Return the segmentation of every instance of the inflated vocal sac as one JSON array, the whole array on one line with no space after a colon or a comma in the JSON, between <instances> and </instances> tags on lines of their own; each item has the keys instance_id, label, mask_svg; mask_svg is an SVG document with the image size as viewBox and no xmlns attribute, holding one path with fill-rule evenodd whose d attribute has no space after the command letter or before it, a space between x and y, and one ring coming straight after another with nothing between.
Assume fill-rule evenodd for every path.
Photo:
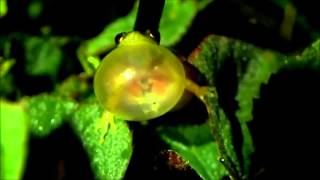
<instances>
[{"instance_id":1,"label":"inflated vocal sac","mask_svg":"<svg viewBox=\"0 0 320 180\"><path fill-rule=\"evenodd\" d=\"M177 103L183 94L185 87L185 72L182 64L178 58L171 51L164 47L160 46L153 40L137 32L128 33L120 42L118 46L105 57L98 68L94 78L94 91L99 102L103 105L106 110L111 112L118 117L127 120L143 121L156 118L171 110Z\"/></svg>"}]
</instances>

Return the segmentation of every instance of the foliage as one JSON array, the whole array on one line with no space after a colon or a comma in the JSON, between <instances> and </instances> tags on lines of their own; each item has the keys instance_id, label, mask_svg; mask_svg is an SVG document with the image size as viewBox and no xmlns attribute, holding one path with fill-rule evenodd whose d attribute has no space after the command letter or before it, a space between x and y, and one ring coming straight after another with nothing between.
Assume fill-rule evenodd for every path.
<instances>
[{"instance_id":1,"label":"foliage","mask_svg":"<svg viewBox=\"0 0 320 180\"><path fill-rule=\"evenodd\" d=\"M60 48L55 43L51 38L30 37L25 40L25 51L26 63L25 70L27 74L35 76L45 75L49 75L52 79L56 78L58 71L60 65L62 61L62 52Z\"/></svg>"},{"instance_id":2,"label":"foliage","mask_svg":"<svg viewBox=\"0 0 320 180\"><path fill-rule=\"evenodd\" d=\"M88 153L91 158L92 167L98 179L120 179L123 177L129 162L132 152L132 148L131 144L132 139L131 134L126 123L122 120L118 120L115 124L115 128L111 127L104 139L106 139L102 142L98 141L102 134L97 129L97 121L99 121L103 110L102 107L96 104L84 104L79 107L72 118L71 121L73 127L82 140L85 148L87 149Z\"/></svg>"},{"instance_id":3,"label":"foliage","mask_svg":"<svg viewBox=\"0 0 320 180\"><path fill-rule=\"evenodd\" d=\"M25 112L23 111L23 107L19 104L10 103L1 99L0 102L1 134L0 138L1 145L0 158L1 156L0 162L1 172L0 179L20 179L23 172L26 158L28 151L27 147L28 131L28 123Z\"/></svg>"},{"instance_id":4,"label":"foliage","mask_svg":"<svg viewBox=\"0 0 320 180\"><path fill-rule=\"evenodd\" d=\"M1 0L0 3L0 18L6 15L8 10L7 5L7 1L5 0Z\"/></svg>"},{"instance_id":5,"label":"foliage","mask_svg":"<svg viewBox=\"0 0 320 180\"><path fill-rule=\"evenodd\" d=\"M30 129L32 133L38 136L46 136L52 132L52 131L61 126L63 120L68 119L73 112L77 106L77 104L71 100L59 98L53 96L47 95L41 95L37 96L34 96L24 100L25 110L29 117L30 125Z\"/></svg>"},{"instance_id":6,"label":"foliage","mask_svg":"<svg viewBox=\"0 0 320 180\"><path fill-rule=\"evenodd\" d=\"M12 32L5 35L0 35L0 116L1 124L0 179L22 179L29 149L27 145L30 136L45 138L67 123L79 138L90 159L91 168L97 179L124 179L129 164L134 151L133 140L134 128L129 128L130 122L115 118L114 124L106 125L101 129L101 119L106 118L102 108L97 102L93 93L92 82L92 77L100 61L100 57L115 47L114 38L119 32L132 31L138 8L137 3L126 16L118 17L104 28L100 34L88 40L77 37L54 34L44 23L40 35L23 32ZM202 179L222 179L228 176L234 179L245 179L250 177L251 157L255 150L253 138L248 124L254 121L255 100L259 99L262 87L268 84L271 78L283 70L310 69L319 72L320 62L320 48L319 31L311 28L302 14L297 12L297 23L304 29L310 30L310 35L314 41L309 47L305 48L302 52L288 55L274 50L262 48L240 40L223 36L213 35L207 36L189 56L186 61L195 67L205 78L209 90L203 100L208 114L208 120L200 124L186 124L182 123L174 126L160 124L156 129L156 134L171 150L175 150ZM166 1L160 23L161 45L173 47L181 41L188 31L197 15L214 1L207 0L191 1L178 0L176 1ZM231 99L235 100L238 108L232 113L220 102L224 95L220 86L225 77L220 77L223 71L235 74L236 90ZM44 12L45 1L33 0L27 7L28 15L32 20L41 19ZM31 93L24 89L32 88L30 84L37 84L41 86L40 82L30 82L43 78L47 83L52 85L52 89L39 93ZM0 19L16 12L7 5L7 0L0 0ZM72 73L63 71L78 62L82 65L81 73L75 69ZM276 5L285 9L292 1L273 1ZM235 137L233 128L235 123L239 124L241 137ZM176 117L169 116L166 120L174 122ZM239 138L243 139L239 147L235 144ZM231 70L225 67L231 64L236 68ZM78 47L69 52L74 43ZM288 29L286 37L292 29Z\"/></svg>"},{"instance_id":7,"label":"foliage","mask_svg":"<svg viewBox=\"0 0 320 180\"><path fill-rule=\"evenodd\" d=\"M218 158L217 144L215 143L210 131L208 124L204 124L200 125L195 125L172 127L159 127L158 132L160 136L166 143L170 144L171 148L176 151L184 158L188 161L188 162L197 172L203 179L220 179L228 174L227 173L220 162Z\"/></svg>"},{"instance_id":8,"label":"foliage","mask_svg":"<svg viewBox=\"0 0 320 180\"><path fill-rule=\"evenodd\" d=\"M198 11L204 8L211 0L197 1L186 1L178 0L176 1L169 1L165 4L162 17L160 23L161 44L165 46L171 46L179 40L185 33ZM95 69L95 66L92 67L89 57L96 56L111 49L111 48L115 46L114 38L116 34L118 34L120 29L122 32L127 32L132 30L134 26L135 19L137 14L137 6L135 6L128 15L120 18L105 27L105 28L100 34L93 38L83 43L78 50L78 56L86 72L90 75L92 75ZM177 24L173 27L172 24Z\"/></svg>"}]
</instances>

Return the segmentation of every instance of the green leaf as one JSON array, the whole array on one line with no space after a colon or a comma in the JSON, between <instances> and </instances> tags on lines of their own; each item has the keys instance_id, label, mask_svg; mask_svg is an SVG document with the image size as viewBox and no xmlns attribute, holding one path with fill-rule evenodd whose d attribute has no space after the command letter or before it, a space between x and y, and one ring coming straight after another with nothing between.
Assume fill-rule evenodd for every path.
<instances>
[{"instance_id":1,"label":"green leaf","mask_svg":"<svg viewBox=\"0 0 320 180\"><path fill-rule=\"evenodd\" d=\"M6 36L0 36L0 52L2 52L3 53L1 58L3 58L3 60L7 60L12 58L11 55L12 42L10 41L12 41L11 36L15 35L17 33L10 33L10 35Z\"/></svg>"},{"instance_id":2,"label":"green leaf","mask_svg":"<svg viewBox=\"0 0 320 180\"><path fill-rule=\"evenodd\" d=\"M68 119L74 111L78 105L73 101L68 99L64 99L50 95L40 95L25 99L24 104L25 104L26 112L28 116L30 123L31 132L38 136L45 136L57 128L62 124L64 120Z\"/></svg>"},{"instance_id":3,"label":"green leaf","mask_svg":"<svg viewBox=\"0 0 320 180\"><path fill-rule=\"evenodd\" d=\"M308 67L313 69L320 70L320 39L319 39L314 42L302 52L302 54L295 57L296 58L291 61L288 61L287 65L286 63L286 68L296 68L296 66L304 67Z\"/></svg>"},{"instance_id":4,"label":"green leaf","mask_svg":"<svg viewBox=\"0 0 320 180\"><path fill-rule=\"evenodd\" d=\"M161 42L160 44L164 46L171 46L177 43L187 31L197 13L213 0L197 1L192 1L176 0L174 1L166 1L166 2L162 15L160 22L159 29L161 36Z\"/></svg>"},{"instance_id":5,"label":"green leaf","mask_svg":"<svg viewBox=\"0 0 320 180\"><path fill-rule=\"evenodd\" d=\"M262 50L251 47L252 51L250 54L250 61L244 76L240 81L238 88L238 92L236 98L239 104L239 110L235 113L240 121L245 122L249 121L253 119L252 113L253 109L253 100L259 98L260 90L262 84L267 84L272 74L275 74L281 68L285 61L286 57L270 51L266 50Z\"/></svg>"},{"instance_id":6,"label":"green leaf","mask_svg":"<svg viewBox=\"0 0 320 180\"><path fill-rule=\"evenodd\" d=\"M247 126L247 121L252 120L253 100L259 97L261 85L267 83L272 74L274 74L287 63L291 60L288 57L269 50L263 50L242 41L224 37L211 35L207 37L189 57L189 62L198 68L206 77L210 86L215 86L218 73L225 67L224 64L234 64L236 67L236 78L238 78L239 85L238 83L237 93L235 97L239 104L239 108L236 112L236 116L240 123L243 137L242 154L244 162L243 166L243 174L244 176L248 175L250 166L250 156L253 152L254 148L251 135ZM236 163L236 159L232 147L228 147L231 160ZM232 136L230 132L230 136L223 137L224 141L230 141L225 146L232 143ZM220 121L224 119L223 116L219 115ZM225 119L226 123L228 121L226 117Z\"/></svg>"},{"instance_id":7,"label":"green leaf","mask_svg":"<svg viewBox=\"0 0 320 180\"><path fill-rule=\"evenodd\" d=\"M85 54L88 55L94 55L100 52L103 52L115 46L114 38L118 33L123 32L131 31L133 28L135 21L135 17L137 13L137 8L134 8L127 16L123 17L120 18L105 27L105 29L97 36L90 40L86 42Z\"/></svg>"},{"instance_id":8,"label":"green leaf","mask_svg":"<svg viewBox=\"0 0 320 180\"><path fill-rule=\"evenodd\" d=\"M10 72L10 70L15 63L15 60L13 59L5 59L2 57L0 57L0 96L5 96L11 93L15 90L14 87L13 76Z\"/></svg>"},{"instance_id":9,"label":"green leaf","mask_svg":"<svg viewBox=\"0 0 320 180\"><path fill-rule=\"evenodd\" d=\"M0 18L4 17L7 13L8 12L7 1L8 0L0 0Z\"/></svg>"},{"instance_id":10,"label":"green leaf","mask_svg":"<svg viewBox=\"0 0 320 180\"><path fill-rule=\"evenodd\" d=\"M30 37L25 40L25 50L26 64L25 69L27 74L34 76L38 76L47 75L54 79L58 76L57 75L61 62L62 62L63 54L58 44L55 44L53 39L47 38L34 37Z\"/></svg>"},{"instance_id":11,"label":"green leaf","mask_svg":"<svg viewBox=\"0 0 320 180\"><path fill-rule=\"evenodd\" d=\"M306 32L308 32L313 40L318 39L320 36L320 32L316 30L316 28L312 26L308 20L303 14L298 11L297 11L295 15L295 24L296 24ZM277 6L281 8L285 11L288 5L289 4L294 7L294 4L292 0L272 0L271 2L275 4Z\"/></svg>"},{"instance_id":12,"label":"green leaf","mask_svg":"<svg viewBox=\"0 0 320 180\"><path fill-rule=\"evenodd\" d=\"M303 68L307 67L313 69L319 70L320 66L320 40L318 40L309 47L300 55L293 57L288 57L279 53L268 50L263 50L239 41L235 44L239 44L234 47L234 53L240 54L234 58L241 62L241 56L249 58L249 62L247 68L242 77L239 81L238 92L236 98L239 103L239 108L236 114L241 123L241 127L244 139L243 145L242 152L244 158L244 162L245 172L248 173L250 165L250 161L248 160L254 149L251 135L248 128L246 122L253 119L252 113L254 105L252 100L259 98L260 90L262 84L267 84L271 76L279 71L284 68L294 69L297 68ZM246 51L243 50L246 45Z\"/></svg>"},{"instance_id":13,"label":"green leaf","mask_svg":"<svg viewBox=\"0 0 320 180\"><path fill-rule=\"evenodd\" d=\"M16 90L15 87L13 79L13 75L11 74L7 74L3 77L0 77L0 96L2 97L6 97L8 95L12 93Z\"/></svg>"},{"instance_id":14,"label":"green leaf","mask_svg":"<svg viewBox=\"0 0 320 180\"><path fill-rule=\"evenodd\" d=\"M24 171L25 164L27 152L28 134L28 125L25 113L24 114L23 108L20 104L10 103L1 99L0 100L0 128L1 126L0 135L1 144L0 149L0 179L6 180L17 179L21 179Z\"/></svg>"},{"instance_id":15,"label":"green leaf","mask_svg":"<svg viewBox=\"0 0 320 180\"><path fill-rule=\"evenodd\" d=\"M240 123L242 133L243 137L243 143L241 151L242 151L243 163L244 171L244 175L247 176L248 176L250 170L251 164L251 156L253 152L254 154L255 148L253 142L253 140L248 126L247 123Z\"/></svg>"},{"instance_id":16,"label":"green leaf","mask_svg":"<svg viewBox=\"0 0 320 180\"><path fill-rule=\"evenodd\" d=\"M1 78L7 74L15 63L15 59L5 59L1 57L0 58L0 78Z\"/></svg>"},{"instance_id":17,"label":"green leaf","mask_svg":"<svg viewBox=\"0 0 320 180\"><path fill-rule=\"evenodd\" d=\"M131 157L132 151L132 137L129 129L125 121L121 120L116 120L114 126L109 129L107 134L103 143L100 142L100 138L104 136L104 134L97 130L97 128L101 119L103 108L97 104L84 104L79 107L75 113L72 119L71 124L75 131L80 137L88 153L91 160L91 165L93 170L95 174L98 179L110 179L114 180L118 179L122 179L125 173Z\"/></svg>"},{"instance_id":18,"label":"green leaf","mask_svg":"<svg viewBox=\"0 0 320 180\"><path fill-rule=\"evenodd\" d=\"M31 19L35 19L37 18L41 15L43 8L43 2L39 0L33 0L29 5L27 11L28 9L28 13L29 17L33 18Z\"/></svg>"},{"instance_id":19,"label":"green leaf","mask_svg":"<svg viewBox=\"0 0 320 180\"><path fill-rule=\"evenodd\" d=\"M285 68L289 69L308 68L319 70L320 66L320 40L315 41L312 45L304 50L302 54L293 57L289 57L274 51L258 48L242 41L224 37L211 35L207 37L193 53L189 57L189 62L198 68L206 77L210 86L215 86L217 75L222 69L226 63L234 63L236 67L236 73L238 80L238 87L236 97L240 108L235 112L240 124L243 136L242 154L244 162L244 175L248 175L250 166L250 155L253 153L254 149L252 138L247 125L247 122L253 119L252 113L255 99L259 98L260 89L263 84L267 84L271 76Z\"/></svg>"},{"instance_id":20,"label":"green leaf","mask_svg":"<svg viewBox=\"0 0 320 180\"><path fill-rule=\"evenodd\" d=\"M242 154L244 161L244 175L248 175L250 166L250 155L253 153L254 149L252 138L247 125L247 122L253 119L252 113L254 105L253 103L255 99L259 98L260 90L262 84L267 84L271 76L277 73L280 69L285 68L293 69L296 68L306 68L306 67L319 70L320 64L320 40L315 42L300 55L293 57L289 57L273 51L260 49L250 44L241 41L219 36L212 35L207 37L193 53L189 57L189 62L198 68L206 77L210 86L215 86L215 83L218 72L221 71L225 64L231 61L236 65L237 77L239 82L236 97L240 108L236 111L236 115L240 123L243 136ZM229 139L229 137L225 137L224 140ZM224 145L227 147L228 144Z\"/></svg>"},{"instance_id":21,"label":"green leaf","mask_svg":"<svg viewBox=\"0 0 320 180\"><path fill-rule=\"evenodd\" d=\"M174 150L184 158L195 171L199 174L201 178L208 180L217 179L221 179L228 174L225 169L218 159L217 145L214 140L210 132L208 124L201 125L195 125L172 127L161 127L158 129L158 133L163 140Z\"/></svg>"},{"instance_id":22,"label":"green leaf","mask_svg":"<svg viewBox=\"0 0 320 180\"><path fill-rule=\"evenodd\" d=\"M175 1L166 1L162 15L160 23L161 43L166 46L170 46L177 42L183 35L191 24L191 23L197 12L204 8L208 4L213 0L193 1L189 1L177 0ZM86 42L85 55L94 55L100 52L115 46L114 38L118 33L123 32L132 31L134 26L135 20L137 13L138 6L136 4L128 15L120 18L105 27L105 28L99 35L92 39ZM176 24L173 27L172 24Z\"/></svg>"},{"instance_id":23,"label":"green leaf","mask_svg":"<svg viewBox=\"0 0 320 180\"><path fill-rule=\"evenodd\" d=\"M85 43L81 44L77 51L77 55L81 64L85 71L87 75L92 76L94 73L96 69L97 65L90 62L90 59L94 58L98 58L95 56L103 53L109 50L115 46L114 38L118 33L123 32L131 31L132 30L134 25L137 12L137 6L135 6L128 15L123 17L119 18L110 24L106 26L102 32L100 34L93 38L84 42Z\"/></svg>"},{"instance_id":24,"label":"green leaf","mask_svg":"<svg viewBox=\"0 0 320 180\"><path fill-rule=\"evenodd\" d=\"M245 73L239 81L238 90L236 97L235 97L239 104L239 108L236 112L236 116L240 122L243 138L242 154L244 161L244 169L246 176L249 172L250 164L250 156L254 151L254 147L252 138L249 130L247 124L247 122L253 119L254 99L258 99L260 94L260 89L263 84L267 84L271 76L279 71L286 62L288 58L275 52L260 49L242 42L238 42L238 46L235 46L234 51L238 53L240 56L235 56L236 60L239 60L241 56L247 55L245 57L249 58L249 62L246 69ZM242 47L246 47L250 49L250 53L243 51Z\"/></svg>"},{"instance_id":25,"label":"green leaf","mask_svg":"<svg viewBox=\"0 0 320 180\"><path fill-rule=\"evenodd\" d=\"M71 76L70 76L60 84L58 84L55 88L54 94L55 94L64 98L67 98L78 99L87 94L90 89L91 91L89 83L86 81L89 80L85 77L80 76L82 75L76 76L77 75L73 75ZM92 91L89 92L93 93Z\"/></svg>"},{"instance_id":26,"label":"green leaf","mask_svg":"<svg viewBox=\"0 0 320 180\"><path fill-rule=\"evenodd\" d=\"M185 33L192 22L196 14L213 0L191 1L175 0L177 1L166 1L160 23L161 44L165 46L171 46L179 41ZM118 33L132 31L134 26L135 20L137 13L138 7L136 4L128 15L120 18L105 27L103 31L97 36L83 43L79 48L77 53L80 61L85 71L89 75L93 75L96 65L92 65L89 61L89 57L98 58L95 56L106 52L115 46L114 38ZM174 26L171 24L175 24Z\"/></svg>"},{"instance_id":27,"label":"green leaf","mask_svg":"<svg viewBox=\"0 0 320 180\"><path fill-rule=\"evenodd\" d=\"M239 161L233 145L233 139L231 131L231 125L229 120L225 114L222 108L219 106L215 88L209 87L208 89L209 91L204 99L208 113L208 120L211 131L216 141L222 161L223 165L227 169L229 174L233 179L237 179L243 176L243 175Z\"/></svg>"}]
</instances>

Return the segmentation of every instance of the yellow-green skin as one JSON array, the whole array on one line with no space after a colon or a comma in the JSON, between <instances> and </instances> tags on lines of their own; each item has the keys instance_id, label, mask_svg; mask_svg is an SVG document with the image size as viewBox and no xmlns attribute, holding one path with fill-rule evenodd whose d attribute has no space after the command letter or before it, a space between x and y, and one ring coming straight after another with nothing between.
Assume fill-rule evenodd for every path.
<instances>
[{"instance_id":1,"label":"yellow-green skin","mask_svg":"<svg viewBox=\"0 0 320 180\"><path fill-rule=\"evenodd\" d=\"M171 110L177 103L183 94L185 87L185 72L182 64L178 58L170 51L164 47L160 46L151 39L137 32L131 32L119 43L118 47L113 50L104 58L97 71L94 78L94 88L97 99L106 109L115 115L125 120L143 121L156 118Z\"/></svg>"}]
</instances>

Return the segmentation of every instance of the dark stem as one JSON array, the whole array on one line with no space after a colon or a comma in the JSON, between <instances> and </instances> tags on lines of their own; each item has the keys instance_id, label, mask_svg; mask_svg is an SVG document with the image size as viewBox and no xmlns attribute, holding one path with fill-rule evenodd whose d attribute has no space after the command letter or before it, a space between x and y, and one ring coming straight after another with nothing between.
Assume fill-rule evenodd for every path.
<instances>
[{"instance_id":1,"label":"dark stem","mask_svg":"<svg viewBox=\"0 0 320 180\"><path fill-rule=\"evenodd\" d=\"M152 32L158 32L159 24L162 13L163 8L165 3L165 0L140 0L138 12L134 28L135 31L139 31L143 33L144 33L148 30L150 30Z\"/></svg>"}]
</instances>

